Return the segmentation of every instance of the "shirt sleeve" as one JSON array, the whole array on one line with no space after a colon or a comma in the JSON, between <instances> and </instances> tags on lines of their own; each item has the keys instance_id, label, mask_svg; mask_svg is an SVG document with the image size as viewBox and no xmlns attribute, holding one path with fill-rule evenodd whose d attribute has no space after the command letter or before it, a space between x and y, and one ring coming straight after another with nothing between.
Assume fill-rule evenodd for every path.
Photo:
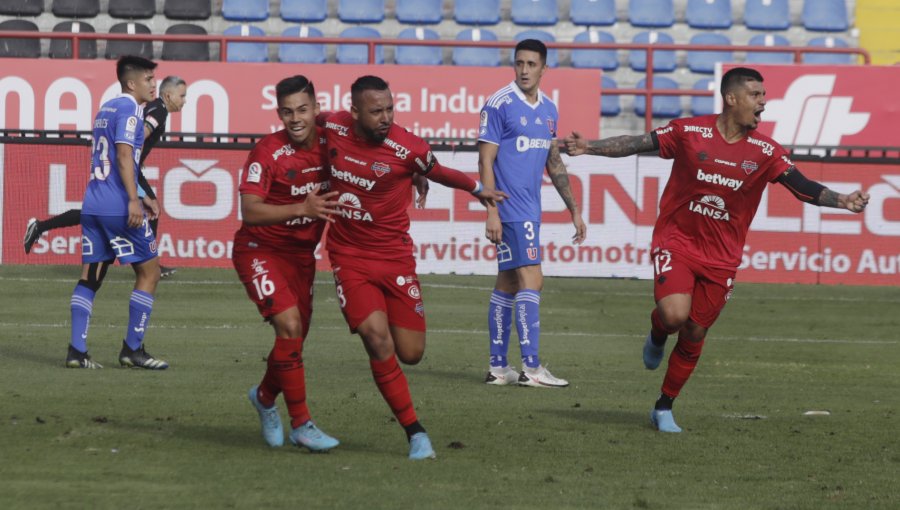
<instances>
[{"instance_id":1,"label":"shirt sleeve","mask_svg":"<svg viewBox=\"0 0 900 510\"><path fill-rule=\"evenodd\" d=\"M162 108L157 107L145 112L144 121L150 128L152 133L158 130L161 126L165 126L167 114Z\"/></svg>"},{"instance_id":2,"label":"shirt sleeve","mask_svg":"<svg viewBox=\"0 0 900 510\"><path fill-rule=\"evenodd\" d=\"M269 190L271 183L271 164L261 157L263 152L255 148L251 152L245 164L239 188L239 194L252 194L264 197L268 195Z\"/></svg>"},{"instance_id":3,"label":"shirt sleeve","mask_svg":"<svg viewBox=\"0 0 900 510\"><path fill-rule=\"evenodd\" d=\"M768 159L768 167L766 176L769 182L774 182L789 169L796 166L790 158L788 151L779 144L773 143L774 147L773 154Z\"/></svg>"},{"instance_id":4,"label":"shirt sleeve","mask_svg":"<svg viewBox=\"0 0 900 510\"><path fill-rule=\"evenodd\" d=\"M477 140L498 145L502 139L504 122L503 122L505 110L499 107L496 108L486 105L482 109L480 115L479 136Z\"/></svg>"},{"instance_id":5,"label":"shirt sleeve","mask_svg":"<svg viewBox=\"0 0 900 510\"><path fill-rule=\"evenodd\" d=\"M420 138L414 138L412 159L415 164L412 167L413 172L418 173L422 175L426 175L430 173L437 163L436 158L431 150L430 145L424 140Z\"/></svg>"},{"instance_id":6,"label":"shirt sleeve","mask_svg":"<svg viewBox=\"0 0 900 510\"><path fill-rule=\"evenodd\" d=\"M131 115L123 116L117 118L115 129L115 137L114 144L123 143L129 145L134 146L137 138L136 133L137 129L140 127L142 136L143 132L143 126L139 121L138 117Z\"/></svg>"},{"instance_id":7,"label":"shirt sleeve","mask_svg":"<svg viewBox=\"0 0 900 510\"><path fill-rule=\"evenodd\" d=\"M682 131L682 125L674 120L664 127L658 128L653 131L656 135L659 146L659 154L662 159L675 159L680 143L680 139Z\"/></svg>"}]
</instances>

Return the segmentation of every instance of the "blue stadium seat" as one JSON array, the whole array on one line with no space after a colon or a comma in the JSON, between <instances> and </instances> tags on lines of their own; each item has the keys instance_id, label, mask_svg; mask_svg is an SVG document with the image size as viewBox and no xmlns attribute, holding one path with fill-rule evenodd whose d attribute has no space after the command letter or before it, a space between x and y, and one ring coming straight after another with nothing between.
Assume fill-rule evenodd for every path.
<instances>
[{"instance_id":1,"label":"blue stadium seat","mask_svg":"<svg viewBox=\"0 0 900 510\"><path fill-rule=\"evenodd\" d=\"M397 46L395 57L396 64L403 65L439 65L443 64L442 49L440 46ZM398 39L433 40L441 39L436 31L420 27L403 29L398 35Z\"/></svg>"},{"instance_id":2,"label":"blue stadium seat","mask_svg":"<svg viewBox=\"0 0 900 510\"><path fill-rule=\"evenodd\" d=\"M25 16L36 16L42 13L44 1L42 0L19 0L17 1L8 1L0 2L0 15Z\"/></svg>"},{"instance_id":3,"label":"blue stadium seat","mask_svg":"<svg viewBox=\"0 0 900 510\"><path fill-rule=\"evenodd\" d=\"M653 117L668 118L676 118L681 116L682 112L681 104L679 96L653 96L653 102L652 113ZM653 81L654 89L679 89L678 85L676 81L670 78L662 76L654 76ZM646 114L646 99L642 96L635 96L634 106L635 114L642 117ZM635 88L640 89L646 87L646 79L641 79L637 84Z\"/></svg>"},{"instance_id":4,"label":"blue stadium seat","mask_svg":"<svg viewBox=\"0 0 900 510\"><path fill-rule=\"evenodd\" d=\"M805 0L803 5L802 16L803 25L807 30L816 31L846 31L849 27L849 23L846 0Z\"/></svg>"},{"instance_id":5,"label":"blue stadium seat","mask_svg":"<svg viewBox=\"0 0 900 510\"><path fill-rule=\"evenodd\" d=\"M100 10L99 0L53 0L51 8L53 15L58 17L75 18L92 18L98 15Z\"/></svg>"},{"instance_id":6,"label":"blue stadium seat","mask_svg":"<svg viewBox=\"0 0 900 510\"><path fill-rule=\"evenodd\" d=\"M803 53L803 64L810 64L830 65L834 64L857 64L857 57L855 54L843 53ZM811 39L806 46L813 47L844 48L849 47L848 43L840 38L828 36L829 37L819 37Z\"/></svg>"},{"instance_id":7,"label":"blue stadium seat","mask_svg":"<svg viewBox=\"0 0 900 510\"><path fill-rule=\"evenodd\" d=\"M570 18L572 23L576 25L599 26L607 26L615 24L617 20L615 0L571 0L570 9Z\"/></svg>"},{"instance_id":8,"label":"blue stadium seat","mask_svg":"<svg viewBox=\"0 0 900 510\"><path fill-rule=\"evenodd\" d=\"M714 104L714 97L696 96L691 96L691 114L694 116L706 115L713 114L715 109ZM701 78L691 87L695 90L715 90L715 81L711 78Z\"/></svg>"},{"instance_id":9,"label":"blue stadium seat","mask_svg":"<svg viewBox=\"0 0 900 510\"><path fill-rule=\"evenodd\" d=\"M165 60L194 61L208 61L210 55L209 46L209 42L204 41L192 42L164 41L163 44L161 58ZM206 29L201 26L187 23L170 25L165 32L168 35L208 35Z\"/></svg>"},{"instance_id":10,"label":"blue stadium seat","mask_svg":"<svg viewBox=\"0 0 900 510\"><path fill-rule=\"evenodd\" d=\"M152 18L156 13L156 4L155 0L109 0L107 11L110 17L125 19L145 19Z\"/></svg>"},{"instance_id":11,"label":"blue stadium seat","mask_svg":"<svg viewBox=\"0 0 900 510\"><path fill-rule=\"evenodd\" d=\"M117 59L121 56L128 55L134 55L149 59L154 58L152 41L118 40L108 40L106 46L106 51L105 58L110 59ZM114 25L110 28L109 33L114 34L151 34L150 28L140 23L130 22L122 22Z\"/></svg>"},{"instance_id":12,"label":"blue stadium seat","mask_svg":"<svg viewBox=\"0 0 900 510\"><path fill-rule=\"evenodd\" d=\"M639 27L671 27L675 22L673 0L629 0L628 14L630 23L634 26Z\"/></svg>"},{"instance_id":13,"label":"blue stadium seat","mask_svg":"<svg viewBox=\"0 0 900 510\"><path fill-rule=\"evenodd\" d=\"M223 0L222 5L222 15L224 19L231 21L240 21L244 22L255 21L263 21L267 19L269 15L269 0Z\"/></svg>"},{"instance_id":14,"label":"blue stadium seat","mask_svg":"<svg viewBox=\"0 0 900 510\"><path fill-rule=\"evenodd\" d=\"M576 68L600 68L609 71L617 69L619 65L617 51L613 49L594 50L580 49L574 49L572 52L572 66ZM578 33L574 38L574 42L583 43L615 43L614 36L608 33L594 30Z\"/></svg>"},{"instance_id":15,"label":"blue stadium seat","mask_svg":"<svg viewBox=\"0 0 900 510\"><path fill-rule=\"evenodd\" d=\"M606 90L618 88L616 82L611 78L604 75L601 79L601 115L613 117L618 116L621 112L620 95L614 94L609 94L605 93Z\"/></svg>"},{"instance_id":16,"label":"blue stadium seat","mask_svg":"<svg viewBox=\"0 0 900 510\"><path fill-rule=\"evenodd\" d=\"M551 33L541 30L526 30L515 35L515 41L519 42L526 39L536 39L546 43L555 42L555 38ZM554 68L558 66L558 50L548 48L547 59L546 63L548 67ZM514 60L514 54L510 55L511 60Z\"/></svg>"},{"instance_id":17,"label":"blue stadium seat","mask_svg":"<svg viewBox=\"0 0 900 510\"><path fill-rule=\"evenodd\" d=\"M310 43L304 44L282 43L279 45L278 56L280 62L293 63L326 63L326 50L324 44L312 44ZM308 37L322 37L323 33L317 28L303 25L305 26L299 26L289 27L284 30L281 35L285 37L307 38Z\"/></svg>"},{"instance_id":18,"label":"blue stadium seat","mask_svg":"<svg viewBox=\"0 0 900 510\"><path fill-rule=\"evenodd\" d=\"M790 21L788 0L746 0L745 4L744 21L746 26L751 29L760 30L786 30L790 25Z\"/></svg>"},{"instance_id":19,"label":"blue stadium seat","mask_svg":"<svg viewBox=\"0 0 900 510\"><path fill-rule=\"evenodd\" d=\"M164 5L164 13L166 18L184 20L205 20L210 18L211 14L211 0L165 0Z\"/></svg>"},{"instance_id":20,"label":"blue stadium seat","mask_svg":"<svg viewBox=\"0 0 900 510\"><path fill-rule=\"evenodd\" d=\"M719 29L730 28L732 25L732 11L731 0L688 0L686 11L686 20L689 26L693 28L708 29Z\"/></svg>"},{"instance_id":21,"label":"blue stadium seat","mask_svg":"<svg viewBox=\"0 0 900 510\"><path fill-rule=\"evenodd\" d=\"M442 18L442 0L397 0L396 5L396 19L402 23L419 24L435 24L441 22Z\"/></svg>"},{"instance_id":22,"label":"blue stadium seat","mask_svg":"<svg viewBox=\"0 0 900 510\"><path fill-rule=\"evenodd\" d=\"M320 22L325 20L328 15L328 11L327 0L281 0L280 9L280 17L285 21L307 23Z\"/></svg>"},{"instance_id":23,"label":"blue stadium seat","mask_svg":"<svg viewBox=\"0 0 900 510\"><path fill-rule=\"evenodd\" d=\"M72 57L72 41L68 39L52 39L50 43L48 56L51 58L63 58L68 59ZM76 21L65 21L55 25L52 32L83 33L95 33L95 29L88 23ZM79 42L79 59L93 59L97 57L97 40L80 39Z\"/></svg>"},{"instance_id":24,"label":"blue stadium seat","mask_svg":"<svg viewBox=\"0 0 900 510\"><path fill-rule=\"evenodd\" d=\"M671 50L664 50L660 51L654 51L653 70L660 72L670 72L675 70L676 66L676 61L675 52ZM648 44L674 44L673 38L665 32L646 31L637 34L632 41L633 43ZM629 56L630 67L636 71L646 71L647 65L647 53L643 50L631 50Z\"/></svg>"},{"instance_id":25,"label":"blue stadium seat","mask_svg":"<svg viewBox=\"0 0 900 510\"><path fill-rule=\"evenodd\" d=\"M384 12L385 4L384 0L339 0L338 7L338 15L341 21L348 23L379 23L384 20Z\"/></svg>"},{"instance_id":26,"label":"blue stadium seat","mask_svg":"<svg viewBox=\"0 0 900 510\"><path fill-rule=\"evenodd\" d=\"M457 0L454 5L454 18L456 22L460 24L483 25L493 25L499 23L500 19L500 0Z\"/></svg>"},{"instance_id":27,"label":"blue stadium seat","mask_svg":"<svg viewBox=\"0 0 900 510\"><path fill-rule=\"evenodd\" d=\"M227 61L232 62L264 62L268 61L268 44L261 42L227 42ZM257 37L265 36L265 32L260 28L245 24L227 27L222 34L229 36L237 36L246 37L250 36Z\"/></svg>"},{"instance_id":28,"label":"blue stadium seat","mask_svg":"<svg viewBox=\"0 0 900 510\"><path fill-rule=\"evenodd\" d=\"M500 65L500 48L472 47L454 47L452 53L452 61L453 65L462 66L475 66L496 67ZM476 28L463 30L457 35L456 40L461 41L497 41L498 39L495 33L489 30Z\"/></svg>"},{"instance_id":29,"label":"blue stadium seat","mask_svg":"<svg viewBox=\"0 0 900 510\"><path fill-rule=\"evenodd\" d=\"M748 51L746 55L746 63L759 64L788 64L794 62L794 58L792 53L774 52L752 52ZM790 42L786 37L776 34L759 34L751 38L748 42L747 46L764 46L768 47L777 46L790 46Z\"/></svg>"},{"instance_id":30,"label":"blue stadium seat","mask_svg":"<svg viewBox=\"0 0 900 510\"><path fill-rule=\"evenodd\" d=\"M514 24L521 25L555 25L558 20L557 0L512 0L511 9L511 17Z\"/></svg>"},{"instance_id":31,"label":"blue stadium seat","mask_svg":"<svg viewBox=\"0 0 900 510\"><path fill-rule=\"evenodd\" d=\"M336 58L338 63L345 64L366 64L369 62L368 53L368 46L363 44L339 44L337 48ZM374 28L359 26L355 26L346 29L339 34L341 38L381 39L381 34ZM375 63L380 64L384 64L384 53L382 45L376 45L375 50Z\"/></svg>"},{"instance_id":32,"label":"blue stadium seat","mask_svg":"<svg viewBox=\"0 0 900 510\"><path fill-rule=\"evenodd\" d=\"M692 72L698 73L711 74L715 72L715 66L717 62L731 62L735 60L731 51L687 51L687 65ZM730 39L724 35L713 33L699 33L690 38L690 44L705 45L731 45Z\"/></svg>"}]
</instances>

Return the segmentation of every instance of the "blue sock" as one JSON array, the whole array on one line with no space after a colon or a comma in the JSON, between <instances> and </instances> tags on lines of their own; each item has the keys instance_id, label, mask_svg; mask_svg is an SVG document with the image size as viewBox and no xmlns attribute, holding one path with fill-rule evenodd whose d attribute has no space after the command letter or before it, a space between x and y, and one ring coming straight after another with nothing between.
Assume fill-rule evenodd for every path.
<instances>
[{"instance_id":1,"label":"blue sock","mask_svg":"<svg viewBox=\"0 0 900 510\"><path fill-rule=\"evenodd\" d=\"M540 320L540 291L526 289L518 292L515 297L516 324L520 342L520 346L523 365L534 369L540 365L539 352Z\"/></svg>"},{"instance_id":2,"label":"blue sock","mask_svg":"<svg viewBox=\"0 0 900 510\"><path fill-rule=\"evenodd\" d=\"M152 310L154 299L151 294L138 290L133 290L129 305L129 319L125 342L131 350L135 350L139 349L142 343L145 331L149 324L150 315Z\"/></svg>"},{"instance_id":3,"label":"blue sock","mask_svg":"<svg viewBox=\"0 0 900 510\"><path fill-rule=\"evenodd\" d=\"M83 353L87 351L87 337L95 294L95 292L87 287L79 283L74 288L70 302L71 320L71 325L70 344L77 350Z\"/></svg>"},{"instance_id":4,"label":"blue sock","mask_svg":"<svg viewBox=\"0 0 900 510\"><path fill-rule=\"evenodd\" d=\"M490 367L503 367L508 365L507 355L512 324L513 295L505 293L495 289L491 295L488 316L488 323L490 339Z\"/></svg>"}]
</instances>

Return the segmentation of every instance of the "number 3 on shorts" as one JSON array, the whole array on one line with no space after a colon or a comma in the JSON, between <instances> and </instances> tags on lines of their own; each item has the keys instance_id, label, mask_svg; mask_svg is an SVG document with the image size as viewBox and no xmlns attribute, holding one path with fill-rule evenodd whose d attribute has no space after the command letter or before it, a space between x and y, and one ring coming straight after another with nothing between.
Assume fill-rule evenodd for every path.
<instances>
[{"instance_id":1,"label":"number 3 on shorts","mask_svg":"<svg viewBox=\"0 0 900 510\"><path fill-rule=\"evenodd\" d=\"M672 269L671 262L671 253L667 250L662 250L658 252L654 258L654 264L655 274L658 275L668 271Z\"/></svg>"},{"instance_id":2,"label":"number 3 on shorts","mask_svg":"<svg viewBox=\"0 0 900 510\"><path fill-rule=\"evenodd\" d=\"M343 291L342 285L337 285L336 288L337 297L338 297L340 303L340 307L343 309L345 306L347 301Z\"/></svg>"},{"instance_id":3,"label":"number 3 on shorts","mask_svg":"<svg viewBox=\"0 0 900 510\"><path fill-rule=\"evenodd\" d=\"M257 293L260 300L263 300L265 297L270 296L275 292L275 284L270 280L268 278L266 274L263 274L258 277L252 280Z\"/></svg>"}]
</instances>

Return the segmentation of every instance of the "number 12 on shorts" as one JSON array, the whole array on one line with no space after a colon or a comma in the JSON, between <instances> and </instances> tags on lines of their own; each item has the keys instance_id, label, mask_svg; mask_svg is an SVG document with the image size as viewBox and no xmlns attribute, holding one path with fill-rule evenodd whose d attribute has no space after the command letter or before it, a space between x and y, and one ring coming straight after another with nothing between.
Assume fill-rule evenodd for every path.
<instances>
[{"instance_id":1,"label":"number 12 on shorts","mask_svg":"<svg viewBox=\"0 0 900 510\"><path fill-rule=\"evenodd\" d=\"M667 250L659 250L654 257L654 267L655 275L659 275L672 269L671 262L671 253Z\"/></svg>"}]
</instances>

